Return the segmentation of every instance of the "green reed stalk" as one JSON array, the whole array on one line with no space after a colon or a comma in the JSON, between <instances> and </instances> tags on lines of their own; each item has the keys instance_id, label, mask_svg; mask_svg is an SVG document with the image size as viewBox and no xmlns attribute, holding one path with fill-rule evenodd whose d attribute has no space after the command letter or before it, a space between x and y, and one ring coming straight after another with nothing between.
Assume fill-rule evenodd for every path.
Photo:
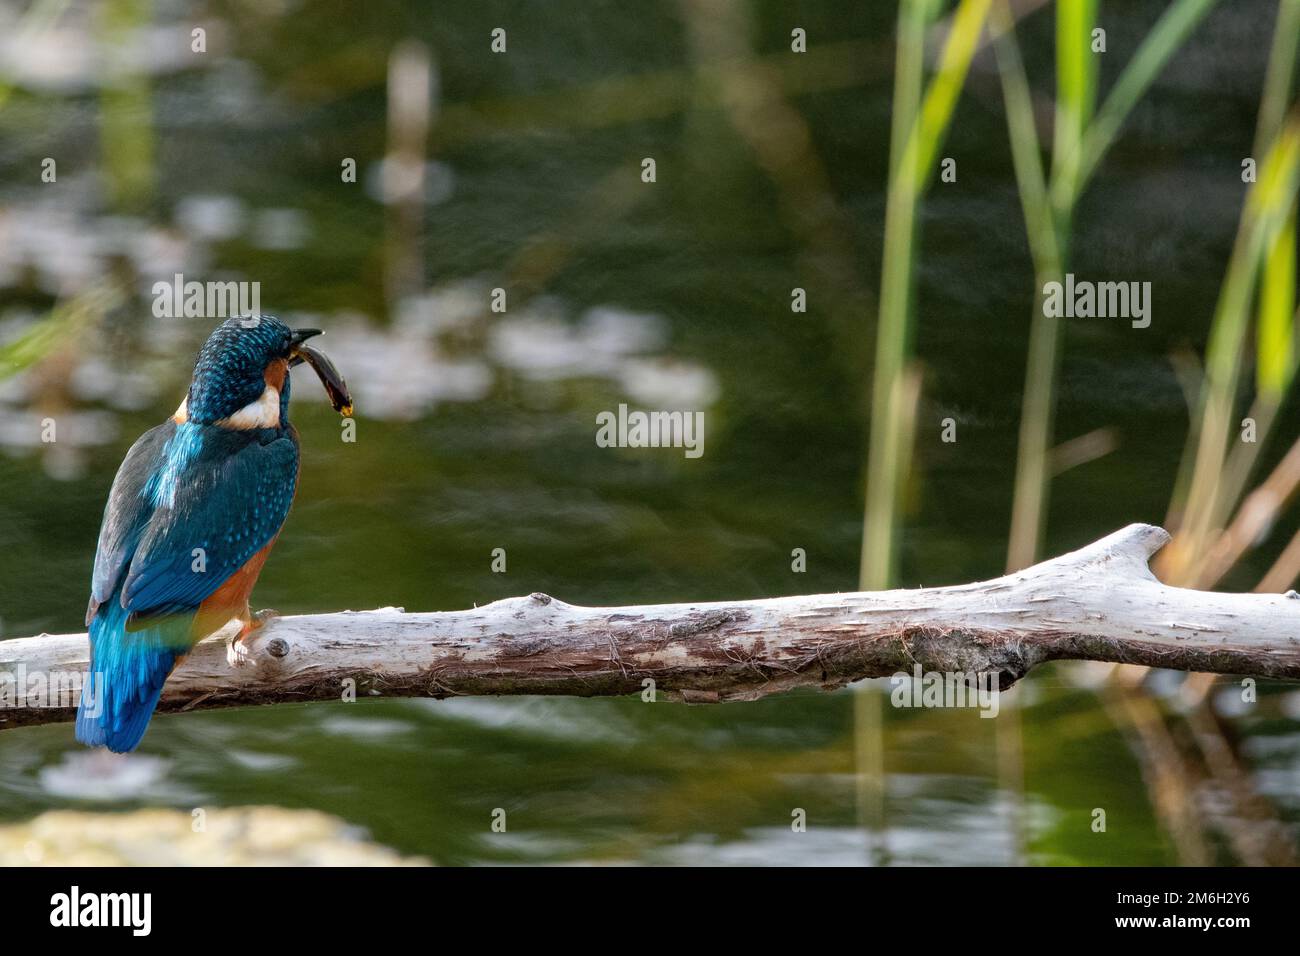
<instances>
[{"instance_id":1,"label":"green reed stalk","mask_svg":"<svg viewBox=\"0 0 1300 956\"><path fill-rule=\"evenodd\" d=\"M1038 288L1051 281L1060 281L1068 269L1070 238L1076 202L1135 104L1216 0L1176 0L1153 27L1099 109L1095 108L1097 81L1096 54L1091 52L1092 33L1097 21L1097 0L1059 0L1057 10L1057 104L1050 181L1042 173L1030 99L1009 8L999 0L997 51L1013 155ZM1024 567L1038 560L1047 512L1056 378L1062 339L1060 319L1044 315L1037 305L1032 313L1007 563L1009 570Z\"/></svg>"}]
</instances>

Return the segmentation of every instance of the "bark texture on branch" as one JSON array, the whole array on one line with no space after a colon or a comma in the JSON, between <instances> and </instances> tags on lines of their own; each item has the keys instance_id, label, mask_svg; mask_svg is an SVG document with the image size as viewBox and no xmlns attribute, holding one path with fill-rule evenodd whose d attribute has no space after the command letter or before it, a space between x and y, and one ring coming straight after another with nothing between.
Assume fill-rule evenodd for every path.
<instances>
[{"instance_id":1,"label":"bark texture on branch","mask_svg":"<svg viewBox=\"0 0 1300 956\"><path fill-rule=\"evenodd\" d=\"M832 689L858 679L911 670L997 673L1004 688L1046 660L1083 659L1271 678L1300 679L1300 600L1297 595L1227 594L1167 587L1153 577L1147 561L1170 537L1159 527L1134 524L1079 550L994 580L958 586L707 603L587 608L535 594L456 612L404 613L399 608L275 618L233 648L222 636L203 640L168 680L159 708L162 712L279 702L341 699L346 680L354 679L357 696L428 696L528 694L615 695L641 692L651 678L658 693L697 702L751 699L803 685ZM0 641L0 679L10 674L72 676L87 669L87 637L79 634ZM71 708L0 705L0 728L69 720Z\"/></svg>"}]
</instances>

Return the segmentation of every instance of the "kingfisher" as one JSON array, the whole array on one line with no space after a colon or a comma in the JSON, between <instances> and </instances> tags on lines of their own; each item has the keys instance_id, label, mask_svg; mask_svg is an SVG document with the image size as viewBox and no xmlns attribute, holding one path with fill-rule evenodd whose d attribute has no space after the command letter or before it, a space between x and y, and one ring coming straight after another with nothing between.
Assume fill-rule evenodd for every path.
<instances>
[{"instance_id":1,"label":"kingfisher","mask_svg":"<svg viewBox=\"0 0 1300 956\"><path fill-rule=\"evenodd\" d=\"M211 333L197 355L188 392L171 418L143 434L128 451L111 486L99 534L86 619L90 644L90 674L83 685L75 736L83 743L121 753L133 751L144 735L168 675L198 641L228 627L234 638L243 639L262 622L250 609L249 597L293 503L299 471L299 437L289 419L290 369L305 362L316 372L334 409L346 418L352 415L352 399L333 362L305 342L321 330L291 328L271 315L229 318Z\"/></svg>"}]
</instances>

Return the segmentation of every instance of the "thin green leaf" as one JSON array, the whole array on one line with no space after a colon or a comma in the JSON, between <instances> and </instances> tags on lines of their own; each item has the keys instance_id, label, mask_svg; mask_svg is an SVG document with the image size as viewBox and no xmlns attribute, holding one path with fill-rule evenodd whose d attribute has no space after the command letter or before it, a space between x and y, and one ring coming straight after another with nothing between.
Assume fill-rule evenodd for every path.
<instances>
[{"instance_id":1,"label":"thin green leaf","mask_svg":"<svg viewBox=\"0 0 1300 956\"><path fill-rule=\"evenodd\" d=\"M1175 0L1156 23L1119 77L1083 138L1076 182L1062 185L1077 195L1109 148L1131 111L1174 54L1218 0Z\"/></svg>"},{"instance_id":2,"label":"thin green leaf","mask_svg":"<svg viewBox=\"0 0 1300 956\"><path fill-rule=\"evenodd\" d=\"M1295 370L1294 314L1296 307L1296 260L1297 252L1296 215L1294 209L1265 257L1260 295L1257 340L1257 387L1261 398L1272 404L1279 403L1291 384Z\"/></svg>"}]
</instances>

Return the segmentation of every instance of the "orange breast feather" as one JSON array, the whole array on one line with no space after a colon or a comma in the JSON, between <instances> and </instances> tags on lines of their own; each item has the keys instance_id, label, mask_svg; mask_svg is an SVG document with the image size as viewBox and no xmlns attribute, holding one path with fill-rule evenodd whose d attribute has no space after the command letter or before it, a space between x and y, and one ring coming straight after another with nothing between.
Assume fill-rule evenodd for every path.
<instances>
[{"instance_id":1,"label":"orange breast feather","mask_svg":"<svg viewBox=\"0 0 1300 956\"><path fill-rule=\"evenodd\" d=\"M237 617L247 622L250 618L249 597L276 540L275 536L235 572L212 594L200 606L191 632L197 641L225 625L230 620Z\"/></svg>"}]
</instances>

